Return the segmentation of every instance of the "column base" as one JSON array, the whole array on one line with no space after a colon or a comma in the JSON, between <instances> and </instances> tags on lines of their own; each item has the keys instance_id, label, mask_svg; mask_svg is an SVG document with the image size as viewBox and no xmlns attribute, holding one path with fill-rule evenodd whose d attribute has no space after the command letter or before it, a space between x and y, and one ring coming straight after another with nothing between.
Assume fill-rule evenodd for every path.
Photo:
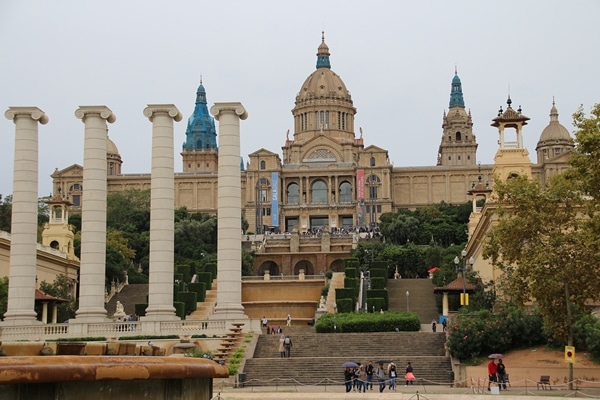
<instances>
[{"instance_id":1,"label":"column base","mask_svg":"<svg viewBox=\"0 0 600 400\"><path fill-rule=\"evenodd\" d=\"M146 310L146 315L139 318L142 321L150 321L173 320L181 320L175 313L175 308L172 306L149 306Z\"/></svg>"}]
</instances>

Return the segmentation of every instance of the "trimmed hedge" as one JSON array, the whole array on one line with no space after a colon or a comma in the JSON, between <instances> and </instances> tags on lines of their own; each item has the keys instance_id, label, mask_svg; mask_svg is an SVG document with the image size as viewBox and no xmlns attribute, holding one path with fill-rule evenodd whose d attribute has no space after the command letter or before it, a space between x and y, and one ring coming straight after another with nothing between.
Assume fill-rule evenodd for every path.
<instances>
[{"instance_id":1,"label":"trimmed hedge","mask_svg":"<svg viewBox=\"0 0 600 400\"><path fill-rule=\"evenodd\" d=\"M376 297L372 298L367 297L368 312L373 312L378 313L382 309L386 310L385 307L385 299L380 297Z\"/></svg>"},{"instance_id":2,"label":"trimmed hedge","mask_svg":"<svg viewBox=\"0 0 600 400\"><path fill-rule=\"evenodd\" d=\"M191 271L192 269L190 265L186 264L179 264L175 266L175 271L177 275L181 275L181 280L184 282L190 282L191 280L191 275L192 277Z\"/></svg>"},{"instance_id":3,"label":"trimmed hedge","mask_svg":"<svg viewBox=\"0 0 600 400\"><path fill-rule=\"evenodd\" d=\"M206 286L206 290L211 290L212 288L213 274L210 272L201 272L197 273L198 282L204 282Z\"/></svg>"},{"instance_id":4,"label":"trimmed hedge","mask_svg":"<svg viewBox=\"0 0 600 400\"><path fill-rule=\"evenodd\" d=\"M185 304L185 314L188 315L197 309L197 296L196 292L179 292L177 295L177 300Z\"/></svg>"},{"instance_id":5,"label":"trimmed hedge","mask_svg":"<svg viewBox=\"0 0 600 400\"><path fill-rule=\"evenodd\" d=\"M352 300L354 299L347 298L344 298L340 299L336 299L337 308L339 313L352 313L354 310L355 301Z\"/></svg>"},{"instance_id":6,"label":"trimmed hedge","mask_svg":"<svg viewBox=\"0 0 600 400\"><path fill-rule=\"evenodd\" d=\"M182 320L186 319L185 318L185 303L176 301L172 303L175 309L176 316L177 316Z\"/></svg>"},{"instance_id":7,"label":"trimmed hedge","mask_svg":"<svg viewBox=\"0 0 600 400\"><path fill-rule=\"evenodd\" d=\"M205 301L206 295L206 285L203 281L198 283L192 283L188 284L188 291L191 292L195 292L197 296L197 302L201 302Z\"/></svg>"},{"instance_id":8,"label":"trimmed hedge","mask_svg":"<svg viewBox=\"0 0 600 400\"><path fill-rule=\"evenodd\" d=\"M384 310L388 310L389 306L389 294L387 290L388 289L369 289L371 290L367 290L367 299L374 298L383 298L384 300L384 304L383 308Z\"/></svg>"},{"instance_id":9,"label":"trimmed hedge","mask_svg":"<svg viewBox=\"0 0 600 400\"><path fill-rule=\"evenodd\" d=\"M413 312L386 312L383 314L377 313L340 313L336 315L337 332L380 332L407 331L420 331L420 321L417 314ZM316 321L315 327L316 333L330 333L334 332L333 328L334 314L325 314Z\"/></svg>"},{"instance_id":10,"label":"trimmed hedge","mask_svg":"<svg viewBox=\"0 0 600 400\"><path fill-rule=\"evenodd\" d=\"M217 277L217 264L215 263L209 263L204 266L204 272L210 272L212 275L213 279ZM199 272L201 271L197 271L197 273Z\"/></svg>"},{"instance_id":11,"label":"trimmed hedge","mask_svg":"<svg viewBox=\"0 0 600 400\"><path fill-rule=\"evenodd\" d=\"M385 278L379 277L373 278L372 276L371 281L371 288L374 289L385 289L387 285L387 279Z\"/></svg>"}]
</instances>

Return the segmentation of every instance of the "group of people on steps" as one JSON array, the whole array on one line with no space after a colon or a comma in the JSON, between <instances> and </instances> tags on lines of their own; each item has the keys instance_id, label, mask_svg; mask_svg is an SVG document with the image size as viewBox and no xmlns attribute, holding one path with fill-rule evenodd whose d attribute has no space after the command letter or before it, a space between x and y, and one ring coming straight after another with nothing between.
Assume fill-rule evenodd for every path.
<instances>
[{"instance_id":1,"label":"group of people on steps","mask_svg":"<svg viewBox=\"0 0 600 400\"><path fill-rule=\"evenodd\" d=\"M360 365L356 367L346 367L344 373L346 392L354 391L365 392L368 390L372 390L375 377L379 386L379 392L383 392L387 386L389 390L396 390L396 381L398 378L398 370L396 364L391 360L386 368L384 368L384 361L379 361L377 367L373 366L373 361L369 361L367 365ZM408 362L404 373L405 386L413 385L414 381L416 380L411 362Z\"/></svg>"}]
</instances>

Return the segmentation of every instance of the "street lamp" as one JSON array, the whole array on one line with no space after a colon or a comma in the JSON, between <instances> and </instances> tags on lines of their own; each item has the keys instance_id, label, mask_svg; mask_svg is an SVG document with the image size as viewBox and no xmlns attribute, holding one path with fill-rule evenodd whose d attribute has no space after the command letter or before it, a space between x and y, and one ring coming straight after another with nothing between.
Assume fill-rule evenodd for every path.
<instances>
[{"instance_id":1,"label":"street lamp","mask_svg":"<svg viewBox=\"0 0 600 400\"><path fill-rule=\"evenodd\" d=\"M336 333L337 329L336 320L337 308L337 304L335 301L333 305L334 313L334 333Z\"/></svg>"},{"instance_id":2,"label":"street lamp","mask_svg":"<svg viewBox=\"0 0 600 400\"><path fill-rule=\"evenodd\" d=\"M455 256L454 261L456 271L461 273L463 284L463 291L460 298L460 305L463 306L463 305L468 306L469 302L468 294L466 292L466 283L467 261L467 253L464 248L461 252L461 257L459 260L458 256ZM473 268L472 267L475 261L472 255L468 260L469 268ZM462 264L460 262L462 259Z\"/></svg>"},{"instance_id":3,"label":"street lamp","mask_svg":"<svg viewBox=\"0 0 600 400\"><path fill-rule=\"evenodd\" d=\"M409 311L409 298L410 294L408 290L406 291L407 311L408 313Z\"/></svg>"}]
</instances>

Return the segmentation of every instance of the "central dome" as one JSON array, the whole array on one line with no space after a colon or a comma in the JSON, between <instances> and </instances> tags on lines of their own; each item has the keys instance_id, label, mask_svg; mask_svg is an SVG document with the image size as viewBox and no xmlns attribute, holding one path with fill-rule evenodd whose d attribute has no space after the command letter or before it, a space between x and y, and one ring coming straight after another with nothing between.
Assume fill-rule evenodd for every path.
<instances>
[{"instance_id":1,"label":"central dome","mask_svg":"<svg viewBox=\"0 0 600 400\"><path fill-rule=\"evenodd\" d=\"M331 99L348 101L351 105L351 96L340 76L331 70L329 55L330 57L329 49L324 40L324 36L322 36L322 42L318 48L316 69L304 82L296 98L296 106L300 106L303 102L320 99Z\"/></svg>"}]
</instances>

